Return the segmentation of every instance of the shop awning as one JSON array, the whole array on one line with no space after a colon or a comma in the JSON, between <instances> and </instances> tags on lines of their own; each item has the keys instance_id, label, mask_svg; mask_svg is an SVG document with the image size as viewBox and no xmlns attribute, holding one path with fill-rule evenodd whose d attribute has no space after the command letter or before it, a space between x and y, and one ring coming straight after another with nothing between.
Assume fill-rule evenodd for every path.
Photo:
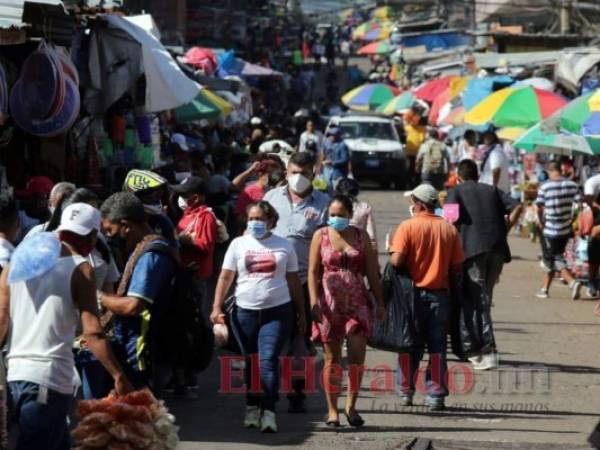
<instances>
[{"instance_id":1,"label":"shop awning","mask_svg":"<svg viewBox=\"0 0 600 450\"><path fill-rule=\"evenodd\" d=\"M197 95L202 86L189 78L184 74L174 59L155 36L138 25L124 18L113 15L105 15L101 17L108 23L109 27L121 30L128 34L133 40L140 44L142 56L143 70L146 80L146 95L145 108L147 112L158 112L177 108L192 101ZM90 69L95 70L90 61ZM102 33L101 29L96 32Z\"/></svg>"},{"instance_id":2,"label":"shop awning","mask_svg":"<svg viewBox=\"0 0 600 450\"><path fill-rule=\"evenodd\" d=\"M232 105L227 101L207 89L202 89L194 99L194 100L174 110L178 122L184 122L196 120L217 118L221 115L227 115L231 113L233 109Z\"/></svg>"}]
</instances>

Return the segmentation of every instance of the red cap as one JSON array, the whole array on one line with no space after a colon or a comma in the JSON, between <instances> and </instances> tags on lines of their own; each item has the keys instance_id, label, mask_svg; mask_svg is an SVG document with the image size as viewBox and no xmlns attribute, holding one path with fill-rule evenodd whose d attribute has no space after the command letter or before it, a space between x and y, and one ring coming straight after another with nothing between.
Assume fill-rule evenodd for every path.
<instances>
[{"instance_id":1,"label":"red cap","mask_svg":"<svg viewBox=\"0 0 600 450\"><path fill-rule=\"evenodd\" d=\"M26 188L23 190L16 192L17 195L21 197L28 197L33 195L40 194L50 195L51 192L55 184L48 177L42 176L34 176L28 180Z\"/></svg>"}]
</instances>

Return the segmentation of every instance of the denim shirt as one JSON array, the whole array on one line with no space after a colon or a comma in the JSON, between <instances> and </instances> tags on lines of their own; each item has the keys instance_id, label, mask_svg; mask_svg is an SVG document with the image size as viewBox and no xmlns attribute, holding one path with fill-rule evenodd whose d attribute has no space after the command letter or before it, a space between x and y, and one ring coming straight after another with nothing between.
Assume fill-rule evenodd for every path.
<instances>
[{"instance_id":1,"label":"denim shirt","mask_svg":"<svg viewBox=\"0 0 600 450\"><path fill-rule=\"evenodd\" d=\"M347 173L348 164L350 160L349 151L347 145L342 141L332 143L328 141L325 146L325 159L328 159L332 162L331 167L335 170L340 172L346 175Z\"/></svg>"},{"instance_id":2,"label":"denim shirt","mask_svg":"<svg viewBox=\"0 0 600 450\"><path fill-rule=\"evenodd\" d=\"M269 191L263 199L268 202L275 208L279 215L279 219L277 225L273 231L274 234L287 239L293 245L298 257L299 275L302 283L307 283L307 278L309 252L312 238L316 230L326 225L329 196L318 191L314 191L299 203L294 205L291 200L287 186L283 186Z\"/></svg>"}]
</instances>

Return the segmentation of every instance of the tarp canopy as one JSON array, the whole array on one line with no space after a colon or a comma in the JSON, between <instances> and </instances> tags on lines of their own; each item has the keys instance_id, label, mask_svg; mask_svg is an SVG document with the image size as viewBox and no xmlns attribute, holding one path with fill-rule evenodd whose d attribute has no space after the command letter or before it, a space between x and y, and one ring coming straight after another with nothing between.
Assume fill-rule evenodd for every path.
<instances>
[{"instance_id":1,"label":"tarp canopy","mask_svg":"<svg viewBox=\"0 0 600 450\"><path fill-rule=\"evenodd\" d=\"M186 76L173 58L156 37L138 25L122 17L114 15L102 15L103 19L112 27L124 31L141 45L143 69L146 79L146 95L145 108L147 112L158 112L176 108L193 100L201 89L200 85Z\"/></svg>"},{"instance_id":2,"label":"tarp canopy","mask_svg":"<svg viewBox=\"0 0 600 450\"><path fill-rule=\"evenodd\" d=\"M419 33L403 35L401 39L401 44L405 47L413 47L426 46L427 51L440 50L444 50L461 46L468 45L470 39L466 35L458 31L446 31L442 32Z\"/></svg>"},{"instance_id":3,"label":"tarp canopy","mask_svg":"<svg viewBox=\"0 0 600 450\"><path fill-rule=\"evenodd\" d=\"M578 86L581 80L590 69L600 62L600 49L594 48L584 51L562 52L558 58L558 63L556 69L556 80L574 93L578 93Z\"/></svg>"},{"instance_id":4,"label":"tarp canopy","mask_svg":"<svg viewBox=\"0 0 600 450\"><path fill-rule=\"evenodd\" d=\"M248 62L234 56L234 51L230 50L225 52L218 54L218 75L221 77L231 76L254 77L282 76L283 74L272 69Z\"/></svg>"}]
</instances>

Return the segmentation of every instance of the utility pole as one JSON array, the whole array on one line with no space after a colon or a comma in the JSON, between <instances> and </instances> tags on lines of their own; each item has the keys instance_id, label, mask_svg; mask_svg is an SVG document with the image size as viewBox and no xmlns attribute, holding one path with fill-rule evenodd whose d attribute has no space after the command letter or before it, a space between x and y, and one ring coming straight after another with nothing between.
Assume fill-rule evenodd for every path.
<instances>
[{"instance_id":1,"label":"utility pole","mask_svg":"<svg viewBox=\"0 0 600 450\"><path fill-rule=\"evenodd\" d=\"M560 10L560 32L564 35L570 33L570 24L571 4L571 0L562 0Z\"/></svg>"}]
</instances>

